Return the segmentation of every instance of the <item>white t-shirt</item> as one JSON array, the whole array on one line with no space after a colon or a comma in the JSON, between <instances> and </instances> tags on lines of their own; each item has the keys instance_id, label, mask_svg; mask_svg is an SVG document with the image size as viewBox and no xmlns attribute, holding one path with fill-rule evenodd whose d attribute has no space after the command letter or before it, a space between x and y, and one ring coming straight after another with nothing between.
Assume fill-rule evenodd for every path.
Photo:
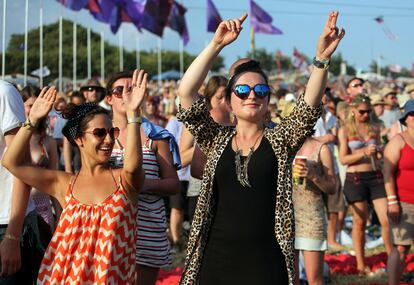
<instances>
[{"instance_id":1,"label":"white t-shirt","mask_svg":"<svg viewBox=\"0 0 414 285\"><path fill-rule=\"evenodd\" d=\"M314 128L315 130L314 137L319 137L324 136L330 133L331 133L332 129L338 124L338 119L329 111L325 109L325 114L324 119L326 120L323 120L323 116L320 117L317 121ZM335 145L334 143L331 143L327 144L329 148L330 149L334 159L334 164L335 174L339 173L339 169L337 159L334 154L334 149Z\"/></svg>"},{"instance_id":2,"label":"white t-shirt","mask_svg":"<svg viewBox=\"0 0 414 285\"><path fill-rule=\"evenodd\" d=\"M10 131L18 127L20 123L25 121L24 105L20 95L13 85L0 80L0 160L3 158L6 148L5 134ZM12 199L13 177L7 169L0 164L0 224L8 224L10 216ZM26 213L33 211L35 207L33 202L30 198Z\"/></svg>"},{"instance_id":3,"label":"white t-shirt","mask_svg":"<svg viewBox=\"0 0 414 285\"><path fill-rule=\"evenodd\" d=\"M175 138L178 145L180 144L181 137L183 125L183 123L178 121L177 118L173 117L169 121L166 126L166 130L168 130ZM180 181L189 181L190 177L190 166L187 166L177 171L177 175L178 175Z\"/></svg>"}]
</instances>

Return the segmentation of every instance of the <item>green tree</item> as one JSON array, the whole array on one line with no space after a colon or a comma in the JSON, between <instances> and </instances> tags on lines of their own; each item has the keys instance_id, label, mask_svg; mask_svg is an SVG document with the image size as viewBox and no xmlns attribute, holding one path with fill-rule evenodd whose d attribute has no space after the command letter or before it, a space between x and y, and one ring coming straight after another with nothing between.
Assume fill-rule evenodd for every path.
<instances>
[{"instance_id":1,"label":"green tree","mask_svg":"<svg viewBox=\"0 0 414 285\"><path fill-rule=\"evenodd\" d=\"M58 76L59 50L59 22L43 26L43 65L49 67L52 74L43 80L47 83ZM24 34L13 34L6 51L6 73L11 74L24 72ZM64 19L63 23L62 52L62 68L63 76L72 78L73 74L73 22ZM78 25L77 30L77 78L87 78L87 29ZM40 46L39 37L39 28L29 30L28 37L28 74L39 67L39 50ZM104 46L105 52L105 73L106 77L119 70L119 51L118 47L105 42ZM99 33L91 32L91 70L92 76L99 76L101 68L100 51L101 41ZM152 50L148 51L144 50L140 54L141 65L151 76L158 73L157 50ZM172 69L179 70L180 66L179 57L179 51L162 50L162 70L168 70ZM125 69L134 69L136 64L136 51L126 51L125 48L123 52ZM184 70L189 67L195 56L185 52L183 53L184 65ZM220 55L213 64L212 70L217 71L224 66L224 59Z\"/></svg>"}]
</instances>

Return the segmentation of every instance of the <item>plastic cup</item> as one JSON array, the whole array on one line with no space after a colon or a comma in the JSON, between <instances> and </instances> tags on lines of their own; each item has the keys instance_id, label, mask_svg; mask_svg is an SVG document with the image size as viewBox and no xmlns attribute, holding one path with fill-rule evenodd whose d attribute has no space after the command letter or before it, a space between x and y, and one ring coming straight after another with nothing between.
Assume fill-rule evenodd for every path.
<instances>
[{"instance_id":1,"label":"plastic cup","mask_svg":"<svg viewBox=\"0 0 414 285\"><path fill-rule=\"evenodd\" d=\"M301 162L304 164L306 164L307 160L307 157L305 156L297 156L294 158L293 167L292 178L294 186L295 185L300 185L304 184L304 177L299 177L298 175L296 170L295 172L295 164L296 166L297 162Z\"/></svg>"}]
</instances>

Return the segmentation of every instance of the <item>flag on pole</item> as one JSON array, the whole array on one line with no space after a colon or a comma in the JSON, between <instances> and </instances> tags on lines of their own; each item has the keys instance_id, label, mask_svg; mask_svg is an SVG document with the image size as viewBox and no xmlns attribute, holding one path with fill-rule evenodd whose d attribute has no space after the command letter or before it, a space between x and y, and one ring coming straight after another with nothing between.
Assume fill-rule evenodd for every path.
<instances>
[{"instance_id":1,"label":"flag on pole","mask_svg":"<svg viewBox=\"0 0 414 285\"><path fill-rule=\"evenodd\" d=\"M376 22L381 26L384 33L390 40L398 40L398 36L395 35L385 23L383 16L379 16L375 18L374 19L375 23Z\"/></svg>"},{"instance_id":2,"label":"flag on pole","mask_svg":"<svg viewBox=\"0 0 414 285\"><path fill-rule=\"evenodd\" d=\"M64 6L72 10L78 11L86 7L88 3L88 0L58 0L56 1L60 3Z\"/></svg>"},{"instance_id":3,"label":"flag on pole","mask_svg":"<svg viewBox=\"0 0 414 285\"><path fill-rule=\"evenodd\" d=\"M273 20L271 16L264 10L259 6L252 0L250 0L250 7L251 25L256 33L271 34L283 34L283 32L279 29L278 28L273 26L272 23Z\"/></svg>"},{"instance_id":4,"label":"flag on pole","mask_svg":"<svg viewBox=\"0 0 414 285\"><path fill-rule=\"evenodd\" d=\"M174 0L171 10L170 15L168 21L168 27L169 27L173 30L177 31L180 36L183 40L185 46L187 44L189 40L189 36L185 18L185 14L187 10L185 7L175 1Z\"/></svg>"},{"instance_id":5,"label":"flag on pole","mask_svg":"<svg viewBox=\"0 0 414 285\"><path fill-rule=\"evenodd\" d=\"M172 0L147 0L144 13L142 19L141 23L141 27L154 34L162 38L165 26L167 25L168 17L170 14L172 6Z\"/></svg>"},{"instance_id":6,"label":"flag on pole","mask_svg":"<svg viewBox=\"0 0 414 285\"><path fill-rule=\"evenodd\" d=\"M307 73L308 73L308 65L306 61L305 62L305 58L296 48L296 46L293 51L293 56L292 63L294 67L302 72Z\"/></svg>"},{"instance_id":7,"label":"flag on pole","mask_svg":"<svg viewBox=\"0 0 414 285\"><path fill-rule=\"evenodd\" d=\"M214 33L217 29L222 19L217 9L212 1L213 0L207 0L207 32L212 32Z\"/></svg>"}]
</instances>

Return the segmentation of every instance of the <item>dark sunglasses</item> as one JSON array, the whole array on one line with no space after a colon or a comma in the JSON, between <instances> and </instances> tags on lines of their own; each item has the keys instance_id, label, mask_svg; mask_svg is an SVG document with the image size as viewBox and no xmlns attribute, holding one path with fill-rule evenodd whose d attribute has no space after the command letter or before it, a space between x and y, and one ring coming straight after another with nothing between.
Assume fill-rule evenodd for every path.
<instances>
[{"instance_id":1,"label":"dark sunglasses","mask_svg":"<svg viewBox=\"0 0 414 285\"><path fill-rule=\"evenodd\" d=\"M115 96L117 98L122 98L122 94L124 89L124 86L117 86L115 87L109 91L110 94Z\"/></svg>"},{"instance_id":2,"label":"dark sunglasses","mask_svg":"<svg viewBox=\"0 0 414 285\"><path fill-rule=\"evenodd\" d=\"M371 110L358 110L358 111L360 115L369 114L371 113Z\"/></svg>"},{"instance_id":3,"label":"dark sunglasses","mask_svg":"<svg viewBox=\"0 0 414 285\"><path fill-rule=\"evenodd\" d=\"M113 127L109 129L101 128L96 128L91 131L85 131L82 133L89 133L93 134L96 138L103 140L107 135L108 133L112 140L114 140L118 137L120 133L120 129L117 127Z\"/></svg>"},{"instance_id":4,"label":"dark sunglasses","mask_svg":"<svg viewBox=\"0 0 414 285\"><path fill-rule=\"evenodd\" d=\"M350 85L352 86L350 87L354 87L354 88L358 87L362 87L364 85L361 83L355 83Z\"/></svg>"},{"instance_id":5,"label":"dark sunglasses","mask_svg":"<svg viewBox=\"0 0 414 285\"><path fill-rule=\"evenodd\" d=\"M250 86L245 84L238 84L240 85L235 85L233 88L233 92L235 93L237 97L243 100L247 99L252 89L256 97L260 98L264 98L270 95L270 89L269 85L265 84L257 84L253 87Z\"/></svg>"}]
</instances>

